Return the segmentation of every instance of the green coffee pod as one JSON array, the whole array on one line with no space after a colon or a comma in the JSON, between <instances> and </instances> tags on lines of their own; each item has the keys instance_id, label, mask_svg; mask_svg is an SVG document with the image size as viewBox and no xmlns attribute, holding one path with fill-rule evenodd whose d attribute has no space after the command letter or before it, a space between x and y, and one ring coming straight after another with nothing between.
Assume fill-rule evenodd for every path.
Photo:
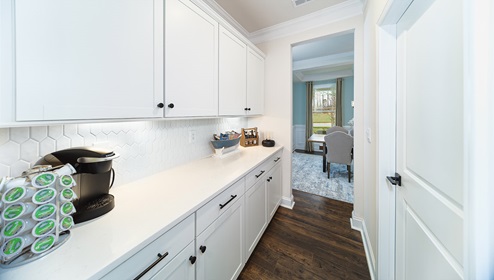
<instances>
[{"instance_id":1,"label":"green coffee pod","mask_svg":"<svg viewBox=\"0 0 494 280\"><path fill-rule=\"evenodd\" d=\"M31 246L31 252L35 253L36 254L40 254L47 251L48 250L55 244L55 239L56 241L55 235L51 234L37 239Z\"/></svg>"},{"instance_id":2,"label":"green coffee pod","mask_svg":"<svg viewBox=\"0 0 494 280\"><path fill-rule=\"evenodd\" d=\"M51 203L46 203L48 204L41 205L36 208L32 215L32 218L37 221L45 220L46 219L51 217L56 212L56 208L55 204Z\"/></svg>"},{"instance_id":3,"label":"green coffee pod","mask_svg":"<svg viewBox=\"0 0 494 280\"><path fill-rule=\"evenodd\" d=\"M75 194L73 190L69 188L65 189L64 189L61 191L60 198L61 201L71 201L75 198Z\"/></svg>"},{"instance_id":4,"label":"green coffee pod","mask_svg":"<svg viewBox=\"0 0 494 280\"><path fill-rule=\"evenodd\" d=\"M62 205L60 208L60 212L63 216L67 216L75 212L76 212L76 210L74 206L71 202L67 202L63 204Z\"/></svg>"},{"instance_id":5,"label":"green coffee pod","mask_svg":"<svg viewBox=\"0 0 494 280\"><path fill-rule=\"evenodd\" d=\"M8 205L3 211L2 214L2 219L6 221L10 221L22 216L30 213L34 210L35 206L34 204L30 203L25 203L19 202L17 203Z\"/></svg>"},{"instance_id":6,"label":"green coffee pod","mask_svg":"<svg viewBox=\"0 0 494 280\"><path fill-rule=\"evenodd\" d=\"M63 231L69 230L74 224L74 222L72 216L67 216L62 219L60 223L60 230Z\"/></svg>"},{"instance_id":7,"label":"green coffee pod","mask_svg":"<svg viewBox=\"0 0 494 280\"><path fill-rule=\"evenodd\" d=\"M4 244L1 249L1 254L5 257L9 258L17 255L22 252L22 250L25 246L25 242L23 238L19 237L18 237L11 239L5 243Z\"/></svg>"},{"instance_id":8,"label":"green coffee pod","mask_svg":"<svg viewBox=\"0 0 494 280\"><path fill-rule=\"evenodd\" d=\"M64 187L65 188L71 188L75 185L75 181L71 175L64 175L60 177L59 182L60 186Z\"/></svg>"},{"instance_id":9,"label":"green coffee pod","mask_svg":"<svg viewBox=\"0 0 494 280\"><path fill-rule=\"evenodd\" d=\"M42 221L37 224L36 225L33 229L32 231L32 235L36 237L42 237L52 232L54 229L56 225L56 221L53 219L47 219L49 220Z\"/></svg>"},{"instance_id":10,"label":"green coffee pod","mask_svg":"<svg viewBox=\"0 0 494 280\"><path fill-rule=\"evenodd\" d=\"M33 195L32 200L32 202L36 204L44 204L49 202L54 199L57 193L55 189L53 188L46 188L44 189L39 190Z\"/></svg>"},{"instance_id":11,"label":"green coffee pod","mask_svg":"<svg viewBox=\"0 0 494 280\"><path fill-rule=\"evenodd\" d=\"M14 187L5 192L2 197L2 201L5 203L14 203L19 201L25 197L27 193L27 191L26 187L22 186L17 186L19 187Z\"/></svg>"},{"instance_id":12,"label":"green coffee pod","mask_svg":"<svg viewBox=\"0 0 494 280\"><path fill-rule=\"evenodd\" d=\"M26 225L23 220L22 220L19 219L8 222L2 230L2 236L5 238L11 238L17 235L21 232L23 231L26 226Z\"/></svg>"},{"instance_id":13,"label":"green coffee pod","mask_svg":"<svg viewBox=\"0 0 494 280\"><path fill-rule=\"evenodd\" d=\"M36 188L40 188L51 187L56 180L57 175L54 173L50 172L47 172L36 175L35 178L34 176L31 182L32 186Z\"/></svg>"}]
</instances>

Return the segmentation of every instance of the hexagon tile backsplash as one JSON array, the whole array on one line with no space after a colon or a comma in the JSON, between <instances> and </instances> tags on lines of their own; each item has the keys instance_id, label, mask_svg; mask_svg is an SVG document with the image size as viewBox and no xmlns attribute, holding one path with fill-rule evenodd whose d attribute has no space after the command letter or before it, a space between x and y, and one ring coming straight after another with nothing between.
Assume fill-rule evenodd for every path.
<instances>
[{"instance_id":1,"label":"hexagon tile backsplash","mask_svg":"<svg viewBox=\"0 0 494 280\"><path fill-rule=\"evenodd\" d=\"M138 179L187 162L209 156L214 152L209 143L213 133L221 132L233 129L237 131L246 126L246 118L217 118L216 119L172 120L86 124L73 124L46 126L11 128L0 128L0 177L7 176L17 176L30 167L41 157L52 152L70 147L87 146L96 146L111 149L121 155L113 161L113 166L116 172L115 186ZM189 133L192 129L195 133L195 143L189 143Z\"/></svg>"}]
</instances>

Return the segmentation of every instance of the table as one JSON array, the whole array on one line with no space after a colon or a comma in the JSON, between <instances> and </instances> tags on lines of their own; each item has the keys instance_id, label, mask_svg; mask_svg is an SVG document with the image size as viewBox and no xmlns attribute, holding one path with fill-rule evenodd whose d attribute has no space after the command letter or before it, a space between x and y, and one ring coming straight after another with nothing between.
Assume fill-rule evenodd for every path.
<instances>
[{"instance_id":1,"label":"table","mask_svg":"<svg viewBox=\"0 0 494 280\"><path fill-rule=\"evenodd\" d=\"M323 172L326 172L327 167L326 150L326 144L324 138L327 135L319 134L313 134L309 137L308 142L319 143L323 144Z\"/></svg>"}]
</instances>

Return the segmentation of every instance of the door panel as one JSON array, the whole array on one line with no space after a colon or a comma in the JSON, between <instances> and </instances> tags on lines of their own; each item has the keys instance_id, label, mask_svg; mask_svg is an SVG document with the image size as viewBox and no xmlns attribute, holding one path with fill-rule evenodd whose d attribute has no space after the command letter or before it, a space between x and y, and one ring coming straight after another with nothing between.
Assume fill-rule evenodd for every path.
<instances>
[{"instance_id":1,"label":"door panel","mask_svg":"<svg viewBox=\"0 0 494 280\"><path fill-rule=\"evenodd\" d=\"M402 176L402 186L397 188L396 215L396 269L396 279L455 279L462 278L463 272L463 124L463 70L462 1L437 0L433 1L415 0L410 6L397 24L398 38L397 52L398 70L397 150L397 170Z\"/></svg>"}]
</instances>

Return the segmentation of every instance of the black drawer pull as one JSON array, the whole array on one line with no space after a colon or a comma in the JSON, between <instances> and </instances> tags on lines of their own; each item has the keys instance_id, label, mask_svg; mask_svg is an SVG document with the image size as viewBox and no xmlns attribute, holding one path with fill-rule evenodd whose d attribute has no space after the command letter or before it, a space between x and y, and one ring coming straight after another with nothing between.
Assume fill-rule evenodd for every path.
<instances>
[{"instance_id":1,"label":"black drawer pull","mask_svg":"<svg viewBox=\"0 0 494 280\"><path fill-rule=\"evenodd\" d=\"M238 196L236 195L231 195L231 197L227 202L223 204L219 204L220 208L221 209L225 207L227 205L234 199Z\"/></svg>"},{"instance_id":2,"label":"black drawer pull","mask_svg":"<svg viewBox=\"0 0 494 280\"><path fill-rule=\"evenodd\" d=\"M258 175L255 175L256 178L258 178L266 171L262 170L261 171Z\"/></svg>"},{"instance_id":3,"label":"black drawer pull","mask_svg":"<svg viewBox=\"0 0 494 280\"><path fill-rule=\"evenodd\" d=\"M274 162L278 162L281 158L279 156L278 158L274 160Z\"/></svg>"},{"instance_id":4,"label":"black drawer pull","mask_svg":"<svg viewBox=\"0 0 494 280\"><path fill-rule=\"evenodd\" d=\"M202 246L201 245L199 249L203 254L205 252L207 247L203 245Z\"/></svg>"},{"instance_id":5,"label":"black drawer pull","mask_svg":"<svg viewBox=\"0 0 494 280\"><path fill-rule=\"evenodd\" d=\"M154 267L161 261L168 256L169 253L167 252L163 254L164 255L157 253L158 259L154 262L137 276L137 277L134 278L134 280L137 280L141 278L142 277Z\"/></svg>"}]
</instances>

